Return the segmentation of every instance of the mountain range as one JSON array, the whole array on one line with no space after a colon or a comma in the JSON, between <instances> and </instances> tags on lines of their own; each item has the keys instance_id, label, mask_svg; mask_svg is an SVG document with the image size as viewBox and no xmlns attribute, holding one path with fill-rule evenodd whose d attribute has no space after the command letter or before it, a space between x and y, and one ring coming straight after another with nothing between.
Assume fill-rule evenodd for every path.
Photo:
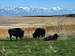
<instances>
[{"instance_id":1,"label":"mountain range","mask_svg":"<svg viewBox=\"0 0 75 56\"><path fill-rule=\"evenodd\" d=\"M9 8L5 9L7 8L0 8L0 16L46 16L59 15L70 14L74 14L75 12L75 10L73 9L66 9L58 7L46 8L37 8L23 7L16 7L11 9Z\"/></svg>"}]
</instances>

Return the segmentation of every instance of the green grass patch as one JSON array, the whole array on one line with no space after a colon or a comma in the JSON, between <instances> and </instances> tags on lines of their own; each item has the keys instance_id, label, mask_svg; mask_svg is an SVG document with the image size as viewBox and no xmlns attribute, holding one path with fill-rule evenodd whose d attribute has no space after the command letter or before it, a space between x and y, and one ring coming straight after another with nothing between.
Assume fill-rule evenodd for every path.
<instances>
[{"instance_id":1,"label":"green grass patch","mask_svg":"<svg viewBox=\"0 0 75 56\"><path fill-rule=\"evenodd\" d=\"M12 41L8 40L4 40L0 41L0 56L75 56L75 39L68 40L64 40L50 41L46 41L35 39L30 39L32 40L28 39L30 40L26 39L28 40L17 40L19 41L14 40Z\"/></svg>"}]
</instances>

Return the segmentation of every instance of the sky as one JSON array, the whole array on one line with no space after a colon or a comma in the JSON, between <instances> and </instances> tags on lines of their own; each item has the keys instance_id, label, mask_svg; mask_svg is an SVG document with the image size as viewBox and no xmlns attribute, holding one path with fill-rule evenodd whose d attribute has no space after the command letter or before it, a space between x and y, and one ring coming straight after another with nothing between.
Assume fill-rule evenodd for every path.
<instances>
[{"instance_id":1,"label":"sky","mask_svg":"<svg viewBox=\"0 0 75 56\"><path fill-rule=\"evenodd\" d=\"M0 8L7 8L20 7L27 7L38 8L43 7L47 8L56 7L68 8L75 9L75 5L74 7L75 3L75 0L0 0Z\"/></svg>"}]
</instances>

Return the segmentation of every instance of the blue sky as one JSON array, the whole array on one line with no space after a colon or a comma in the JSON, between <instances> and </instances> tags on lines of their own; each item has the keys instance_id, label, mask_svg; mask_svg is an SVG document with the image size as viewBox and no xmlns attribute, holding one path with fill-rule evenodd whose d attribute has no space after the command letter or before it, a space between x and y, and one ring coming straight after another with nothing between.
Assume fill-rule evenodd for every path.
<instances>
[{"instance_id":1,"label":"blue sky","mask_svg":"<svg viewBox=\"0 0 75 56\"><path fill-rule=\"evenodd\" d=\"M3 8L7 8L5 7L9 8L8 7L14 8L12 7L34 7L32 8L38 7L36 8L43 7L50 7L48 8L53 7L57 7L70 8L74 8L75 10L75 0L0 0L0 7Z\"/></svg>"}]
</instances>

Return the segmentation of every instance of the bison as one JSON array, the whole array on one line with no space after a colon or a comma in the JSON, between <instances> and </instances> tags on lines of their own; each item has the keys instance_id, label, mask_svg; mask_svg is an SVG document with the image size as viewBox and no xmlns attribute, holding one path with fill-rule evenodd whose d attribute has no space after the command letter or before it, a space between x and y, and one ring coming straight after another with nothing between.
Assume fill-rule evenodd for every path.
<instances>
[{"instance_id":1,"label":"bison","mask_svg":"<svg viewBox=\"0 0 75 56\"><path fill-rule=\"evenodd\" d=\"M41 28L37 28L33 34L33 38L35 38L44 37L46 32L45 29Z\"/></svg>"},{"instance_id":2,"label":"bison","mask_svg":"<svg viewBox=\"0 0 75 56\"><path fill-rule=\"evenodd\" d=\"M24 35L24 31L20 28L11 28L13 29L8 29L9 37L10 35L10 40L12 40L11 37L13 36L17 37L16 38L17 41L18 36L21 40Z\"/></svg>"},{"instance_id":3,"label":"bison","mask_svg":"<svg viewBox=\"0 0 75 56\"><path fill-rule=\"evenodd\" d=\"M43 39L46 41L53 40L58 40L56 39L60 36L56 33L54 35L50 35Z\"/></svg>"}]
</instances>

